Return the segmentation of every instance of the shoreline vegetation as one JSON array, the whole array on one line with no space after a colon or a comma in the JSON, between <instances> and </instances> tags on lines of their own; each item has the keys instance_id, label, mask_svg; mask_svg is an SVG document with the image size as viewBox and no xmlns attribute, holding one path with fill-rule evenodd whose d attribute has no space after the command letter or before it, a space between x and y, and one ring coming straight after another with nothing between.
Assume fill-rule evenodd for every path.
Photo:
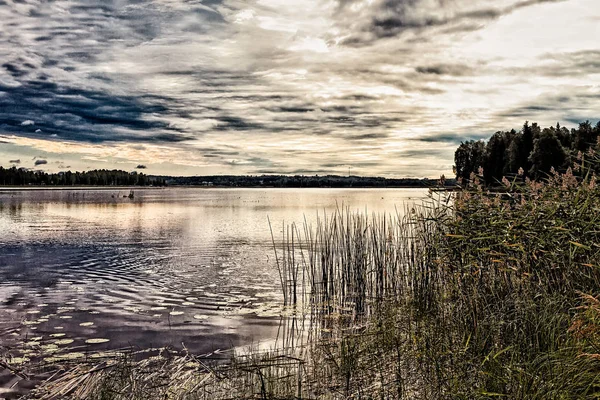
<instances>
[{"instance_id":1,"label":"shoreline vegetation","mask_svg":"<svg viewBox=\"0 0 600 400\"><path fill-rule=\"evenodd\" d=\"M150 187L227 187L250 188L380 188L427 188L439 186L439 179L419 178L394 178L328 175L324 176L284 175L262 175L258 176L240 175L219 175L180 177L147 175L141 173L118 170L95 170L84 172L73 172L69 171L51 174L40 171L30 171L13 167L6 169L0 166L0 188L92 188L133 187L137 186ZM456 182L452 179L446 181L446 187L450 187Z\"/></svg>"}]
</instances>

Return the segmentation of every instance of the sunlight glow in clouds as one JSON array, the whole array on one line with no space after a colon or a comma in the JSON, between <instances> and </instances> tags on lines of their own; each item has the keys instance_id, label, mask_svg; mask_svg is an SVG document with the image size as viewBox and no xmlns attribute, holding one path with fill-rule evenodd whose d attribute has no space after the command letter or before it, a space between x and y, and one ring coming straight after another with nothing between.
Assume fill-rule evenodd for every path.
<instances>
[{"instance_id":1,"label":"sunlight glow in clouds","mask_svg":"<svg viewBox=\"0 0 600 400\"><path fill-rule=\"evenodd\" d=\"M461 140L489 137L494 131L520 127L525 120L570 126L585 119L597 120L600 107L600 3L596 0L371 0L139 0L29 0L25 2L0 1L0 165L10 166L9 160L22 160L21 167L34 167L33 158L39 155L48 160L44 170L103 168L133 169L142 163L150 174L260 174L265 173L346 174L349 166L359 175L435 177L443 173L450 175L454 149Z\"/></svg>"}]
</instances>

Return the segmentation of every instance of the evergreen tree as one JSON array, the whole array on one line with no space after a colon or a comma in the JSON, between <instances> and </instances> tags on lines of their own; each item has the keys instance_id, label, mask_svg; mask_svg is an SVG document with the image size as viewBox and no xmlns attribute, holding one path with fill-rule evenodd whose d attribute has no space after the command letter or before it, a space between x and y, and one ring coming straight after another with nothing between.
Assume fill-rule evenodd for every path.
<instances>
[{"instance_id":1,"label":"evergreen tree","mask_svg":"<svg viewBox=\"0 0 600 400\"><path fill-rule=\"evenodd\" d=\"M503 177L511 170L508 168L509 158L509 147L516 133L517 132L512 131L508 132L497 132L491 137L486 146L485 150L484 173L486 182L492 184L501 181Z\"/></svg>"},{"instance_id":2,"label":"evergreen tree","mask_svg":"<svg viewBox=\"0 0 600 400\"><path fill-rule=\"evenodd\" d=\"M479 168L484 166L485 160L485 146L483 141L478 141L470 140L472 141L463 142L458 148L455 153L455 169L457 178L469 179L471 173L476 172Z\"/></svg>"},{"instance_id":3,"label":"evergreen tree","mask_svg":"<svg viewBox=\"0 0 600 400\"><path fill-rule=\"evenodd\" d=\"M578 129L572 131L573 141L572 145L574 150L579 151L583 151L587 150L590 146L596 143L597 135L595 137L595 133L590 122L586 121L587 122L580 123Z\"/></svg>"},{"instance_id":4,"label":"evergreen tree","mask_svg":"<svg viewBox=\"0 0 600 400\"><path fill-rule=\"evenodd\" d=\"M548 129L546 129L534 140L534 147L529 159L531 166L529 173L533 178L538 179L545 177L550 171L553 166L556 169L562 167L566 157L565 150L558 139L552 131Z\"/></svg>"}]
</instances>

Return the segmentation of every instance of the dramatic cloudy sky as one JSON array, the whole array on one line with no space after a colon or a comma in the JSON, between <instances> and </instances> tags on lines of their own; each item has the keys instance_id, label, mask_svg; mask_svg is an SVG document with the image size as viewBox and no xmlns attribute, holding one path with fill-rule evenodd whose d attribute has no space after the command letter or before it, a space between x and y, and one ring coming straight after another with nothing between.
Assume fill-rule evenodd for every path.
<instances>
[{"instance_id":1,"label":"dramatic cloudy sky","mask_svg":"<svg viewBox=\"0 0 600 400\"><path fill-rule=\"evenodd\" d=\"M600 2L596 0L50 0L0 0L0 164L55 171L67 169L110 168L133 170L139 165L147 166L144 172L184 175L196 174L329 173L366 175L434 177L451 173L454 149L461 140L486 137L500 129L518 128L526 120L552 125L559 121L568 127L587 119L596 121L600 113Z\"/></svg>"}]
</instances>

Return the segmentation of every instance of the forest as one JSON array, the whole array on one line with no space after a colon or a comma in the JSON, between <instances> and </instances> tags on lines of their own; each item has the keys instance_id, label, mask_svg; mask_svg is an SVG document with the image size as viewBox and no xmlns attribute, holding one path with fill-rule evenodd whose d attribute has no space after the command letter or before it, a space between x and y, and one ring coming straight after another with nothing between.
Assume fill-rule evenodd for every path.
<instances>
[{"instance_id":1,"label":"forest","mask_svg":"<svg viewBox=\"0 0 600 400\"><path fill-rule=\"evenodd\" d=\"M321 176L317 175L313 176L295 175L296 176L281 175L242 176L228 175L214 175L212 176L172 177L166 177L167 184L181 186L208 186L231 187L275 187L280 188L291 187L298 188L302 187L319 188L348 188L352 187L369 188L398 187L419 187L424 188L438 185L438 180L413 178L394 178L372 177L329 175ZM450 186L454 184L454 180L446 180L445 185Z\"/></svg>"},{"instance_id":2,"label":"forest","mask_svg":"<svg viewBox=\"0 0 600 400\"><path fill-rule=\"evenodd\" d=\"M22 168L13 167L6 169L0 166L0 185L9 186L152 186L164 186L165 182L164 178L158 177L151 177L142 173L117 170L93 170L85 172L73 172L69 171L56 173L48 173L41 171L33 171Z\"/></svg>"},{"instance_id":3,"label":"forest","mask_svg":"<svg viewBox=\"0 0 600 400\"><path fill-rule=\"evenodd\" d=\"M557 171L565 171L577 159L581 159L584 153L597 146L597 142L600 135L600 120L594 127L590 121L579 123L578 128L569 129L558 124L554 127L542 128L536 123L525 122L521 131L512 130L508 131L498 131L486 142L479 140L473 140L462 142L455 152L455 169L456 177L464 182L468 181L473 172L483 176L487 185L492 186L499 184L504 177L512 177L516 175L538 180L547 177L553 168Z\"/></svg>"}]
</instances>

